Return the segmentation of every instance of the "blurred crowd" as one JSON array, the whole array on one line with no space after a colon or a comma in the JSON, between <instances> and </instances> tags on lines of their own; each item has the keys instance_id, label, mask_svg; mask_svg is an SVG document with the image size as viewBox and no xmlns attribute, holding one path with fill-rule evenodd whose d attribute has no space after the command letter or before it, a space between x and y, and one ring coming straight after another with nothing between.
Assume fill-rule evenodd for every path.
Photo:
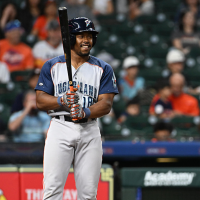
<instances>
[{"instance_id":1,"label":"blurred crowd","mask_svg":"<svg viewBox=\"0 0 200 200\"><path fill-rule=\"evenodd\" d=\"M91 53L109 63L113 68L117 77L117 84L121 93L115 97L112 112L99 120L102 131L102 135L105 139L138 140L166 141L185 140L193 141L199 139L199 98L195 98L200 95L200 82L193 83L185 66L190 56L194 51L196 61L200 52L200 4L199 0L176 0L175 12L170 13L170 20L172 24L168 38L162 38L163 43L157 44L160 49L164 44L165 48L164 59L158 60L162 73L149 84L148 75L154 76L156 66L148 67L152 63L151 59L146 63L148 70L144 68L146 58L150 58L145 53L148 48L152 52L151 45L146 47L142 39L139 47L133 42L134 38L142 38L145 34L149 36L147 32L140 35L143 23L158 13L159 4L165 0L114 0L20 0L2 0L0 4L0 142L12 141L17 142L44 142L50 121L50 117L44 112L38 110L36 106L36 98L34 90L42 67L47 60L63 54L59 21L57 11L59 6L67 6L69 19L80 16L87 17L93 21L99 33L97 43ZM168 13L161 9L163 14L158 16L161 21ZM128 42L118 45L120 36ZM119 53L121 47L126 53ZM153 43L156 43L155 31ZM146 29L152 28L150 23ZM127 27L131 31L124 31ZM190 59L191 66L194 61ZM155 54L160 54L159 49ZM147 76L142 75L147 71ZM112 44L115 49L111 50ZM126 28L122 26L127 23ZM136 35L135 31L140 33ZM121 31L122 35L118 35Z\"/></svg>"}]
</instances>

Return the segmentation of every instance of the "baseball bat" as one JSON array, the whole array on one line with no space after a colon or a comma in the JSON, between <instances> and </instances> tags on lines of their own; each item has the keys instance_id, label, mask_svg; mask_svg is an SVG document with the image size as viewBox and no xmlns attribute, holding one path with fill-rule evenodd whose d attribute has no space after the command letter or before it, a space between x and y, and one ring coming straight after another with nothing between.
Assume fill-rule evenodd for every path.
<instances>
[{"instance_id":1,"label":"baseball bat","mask_svg":"<svg viewBox=\"0 0 200 200\"><path fill-rule=\"evenodd\" d=\"M67 8L65 7L59 7L58 10L60 23L61 31L63 46L64 53L66 62L67 72L68 70L69 85L70 91L74 91L73 86L72 74L71 67L71 54L70 37L68 23L68 17Z\"/></svg>"}]
</instances>

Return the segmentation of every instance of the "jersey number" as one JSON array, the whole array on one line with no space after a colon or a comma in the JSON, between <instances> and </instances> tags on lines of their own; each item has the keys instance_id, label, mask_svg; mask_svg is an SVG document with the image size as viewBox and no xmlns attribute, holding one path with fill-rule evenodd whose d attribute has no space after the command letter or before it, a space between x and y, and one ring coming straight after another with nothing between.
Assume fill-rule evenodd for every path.
<instances>
[{"instance_id":1,"label":"jersey number","mask_svg":"<svg viewBox=\"0 0 200 200\"><path fill-rule=\"evenodd\" d=\"M83 96L83 108L87 108L91 106L92 104L93 106L93 98L88 96Z\"/></svg>"}]
</instances>

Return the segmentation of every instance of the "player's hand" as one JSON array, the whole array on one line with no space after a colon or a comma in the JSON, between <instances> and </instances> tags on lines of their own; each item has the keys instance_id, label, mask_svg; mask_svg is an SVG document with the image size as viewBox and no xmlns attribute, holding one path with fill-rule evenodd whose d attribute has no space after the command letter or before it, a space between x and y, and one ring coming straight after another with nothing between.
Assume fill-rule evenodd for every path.
<instances>
[{"instance_id":1,"label":"player's hand","mask_svg":"<svg viewBox=\"0 0 200 200\"><path fill-rule=\"evenodd\" d=\"M73 104L77 104L79 100L79 95L76 93L77 89L78 88L74 88L74 91L66 91L68 92L64 94L61 99L61 103L64 105L65 105L70 108Z\"/></svg>"},{"instance_id":2,"label":"player's hand","mask_svg":"<svg viewBox=\"0 0 200 200\"><path fill-rule=\"evenodd\" d=\"M82 119L85 117L85 113L81 105L79 104L73 104L70 111L70 116L72 119L74 121Z\"/></svg>"}]
</instances>

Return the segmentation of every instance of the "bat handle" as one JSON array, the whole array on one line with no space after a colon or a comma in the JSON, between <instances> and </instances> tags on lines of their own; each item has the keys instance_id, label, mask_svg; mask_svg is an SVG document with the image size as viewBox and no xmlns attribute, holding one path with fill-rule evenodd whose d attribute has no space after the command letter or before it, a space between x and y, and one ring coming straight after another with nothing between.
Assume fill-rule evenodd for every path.
<instances>
[{"instance_id":1,"label":"bat handle","mask_svg":"<svg viewBox=\"0 0 200 200\"><path fill-rule=\"evenodd\" d=\"M69 86L71 92L75 92L74 91L73 85L71 86Z\"/></svg>"}]
</instances>

